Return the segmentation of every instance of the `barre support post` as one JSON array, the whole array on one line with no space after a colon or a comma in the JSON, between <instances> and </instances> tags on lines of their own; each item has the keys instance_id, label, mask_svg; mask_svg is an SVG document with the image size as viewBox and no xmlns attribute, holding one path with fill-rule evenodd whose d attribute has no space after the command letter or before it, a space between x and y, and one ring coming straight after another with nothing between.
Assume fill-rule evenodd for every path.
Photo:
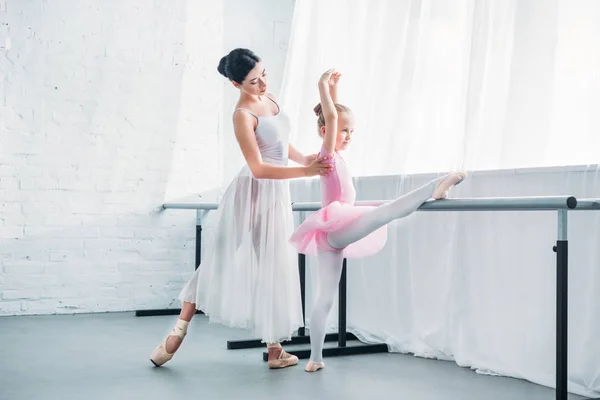
<instances>
[{"instance_id":1,"label":"barre support post","mask_svg":"<svg viewBox=\"0 0 600 400\"><path fill-rule=\"evenodd\" d=\"M557 243L554 249L556 253L556 361L556 390L556 400L567 400L568 392L568 289L568 216L566 210L558 210L558 228Z\"/></svg>"}]
</instances>

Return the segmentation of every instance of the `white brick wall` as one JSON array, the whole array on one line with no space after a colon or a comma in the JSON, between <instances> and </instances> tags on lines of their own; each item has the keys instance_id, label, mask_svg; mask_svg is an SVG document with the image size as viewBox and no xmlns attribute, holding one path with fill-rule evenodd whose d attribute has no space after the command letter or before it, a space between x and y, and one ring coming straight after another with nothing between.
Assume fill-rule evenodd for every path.
<instances>
[{"instance_id":1,"label":"white brick wall","mask_svg":"<svg viewBox=\"0 0 600 400\"><path fill-rule=\"evenodd\" d=\"M32 0L0 2L0 315L110 311L170 306L194 266L194 214L190 212L160 212L158 208L166 198L213 189L220 184L222 173L218 124L223 85L215 68L223 52L223 3L215 0L155 1Z\"/></svg>"}]
</instances>

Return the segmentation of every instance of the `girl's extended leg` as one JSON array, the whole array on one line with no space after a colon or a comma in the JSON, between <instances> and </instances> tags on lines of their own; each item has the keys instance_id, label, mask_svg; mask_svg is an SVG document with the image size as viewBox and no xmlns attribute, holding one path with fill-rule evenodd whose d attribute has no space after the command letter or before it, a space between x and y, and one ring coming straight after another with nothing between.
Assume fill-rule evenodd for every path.
<instances>
[{"instance_id":1,"label":"girl's extended leg","mask_svg":"<svg viewBox=\"0 0 600 400\"><path fill-rule=\"evenodd\" d=\"M454 173L444 177L436 179L421 187L400 197L395 200L382 205L362 215L342 230L329 233L327 237L330 245L335 248L341 249L363 238L372 232L394 220L405 217L418 209L424 202L432 197L438 199L445 197L450 187L457 184L464 179L465 173Z\"/></svg>"},{"instance_id":2,"label":"girl's extended leg","mask_svg":"<svg viewBox=\"0 0 600 400\"><path fill-rule=\"evenodd\" d=\"M327 319L332 308L335 296L337 292L343 264L343 256L341 252L332 252L319 250L317 254L318 260L319 287L318 296L313 308L310 320L310 331L311 353L310 361L305 368L307 372L313 372L324 367L322 357L322 353L326 331Z\"/></svg>"}]
</instances>

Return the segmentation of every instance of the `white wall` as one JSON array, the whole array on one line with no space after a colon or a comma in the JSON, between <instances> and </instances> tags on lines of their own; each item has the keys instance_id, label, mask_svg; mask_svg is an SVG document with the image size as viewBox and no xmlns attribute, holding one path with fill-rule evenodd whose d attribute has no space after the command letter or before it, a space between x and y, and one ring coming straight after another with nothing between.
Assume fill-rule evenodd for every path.
<instances>
[{"instance_id":1,"label":"white wall","mask_svg":"<svg viewBox=\"0 0 600 400\"><path fill-rule=\"evenodd\" d=\"M222 173L219 154L218 125L222 84L215 70L223 51L223 2L203 0L139 2L115 0L103 1L33 0L0 3L0 315L42 313L85 312L164 307L171 303L194 267L194 218L186 213L166 213L157 211L164 199L218 187Z\"/></svg>"}]
</instances>

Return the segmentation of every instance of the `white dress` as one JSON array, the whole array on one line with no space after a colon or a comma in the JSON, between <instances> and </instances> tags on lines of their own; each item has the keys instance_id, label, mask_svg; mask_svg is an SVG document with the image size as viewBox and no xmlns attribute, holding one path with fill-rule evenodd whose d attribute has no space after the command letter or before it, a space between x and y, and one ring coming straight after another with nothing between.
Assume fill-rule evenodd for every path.
<instances>
[{"instance_id":1,"label":"white dress","mask_svg":"<svg viewBox=\"0 0 600 400\"><path fill-rule=\"evenodd\" d=\"M293 332L303 324L297 254L288 240L294 229L288 180L255 179L246 164L241 170L225 192L216 212L216 225L213 230L214 234L207 239L204 256L200 265L179 295L179 300L195 303L197 308L209 316L211 322L218 322L232 327L251 329L254 336L267 343L289 340ZM289 119L281 110L275 116L258 116L247 110L235 110L252 114L259 121L255 133L263 162L274 165L286 166L288 162Z\"/></svg>"}]
</instances>

